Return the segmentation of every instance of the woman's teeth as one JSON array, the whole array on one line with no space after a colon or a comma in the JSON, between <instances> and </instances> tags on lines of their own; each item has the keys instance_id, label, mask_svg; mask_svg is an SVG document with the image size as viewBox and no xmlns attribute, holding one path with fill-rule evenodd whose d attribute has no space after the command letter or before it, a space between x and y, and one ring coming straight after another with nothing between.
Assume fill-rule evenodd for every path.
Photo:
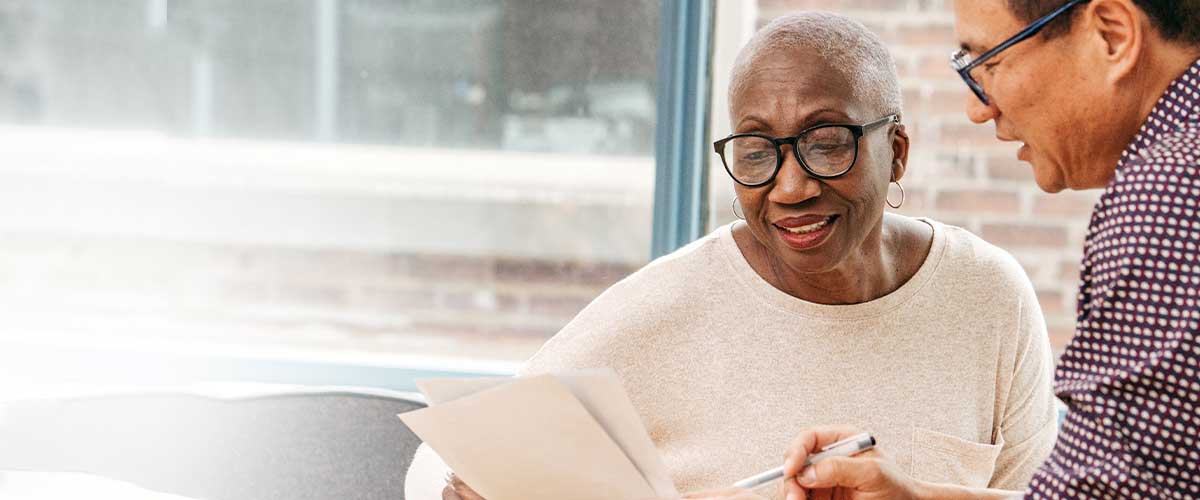
<instances>
[{"instance_id":1,"label":"woman's teeth","mask_svg":"<svg viewBox=\"0 0 1200 500\"><path fill-rule=\"evenodd\" d=\"M782 228L793 234L804 234L814 232L823 228L831 221L831 217L824 220L811 224L793 228Z\"/></svg>"}]
</instances>

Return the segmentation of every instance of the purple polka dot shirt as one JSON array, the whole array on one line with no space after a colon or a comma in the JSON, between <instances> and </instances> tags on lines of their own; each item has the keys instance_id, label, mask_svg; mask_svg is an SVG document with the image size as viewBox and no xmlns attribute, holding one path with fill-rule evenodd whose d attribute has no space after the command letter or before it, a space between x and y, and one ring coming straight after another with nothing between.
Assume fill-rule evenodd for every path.
<instances>
[{"instance_id":1,"label":"purple polka dot shirt","mask_svg":"<svg viewBox=\"0 0 1200 500\"><path fill-rule=\"evenodd\" d=\"M1200 499L1200 273L1200 118L1200 64L1199 60L1169 86L1119 161L1114 176L1094 209L1086 239L1077 312L1077 330L1057 366L1055 390L1069 408L1053 453L1032 479L1028 498L1051 499L1101 498L1140 499Z\"/></svg>"}]
</instances>

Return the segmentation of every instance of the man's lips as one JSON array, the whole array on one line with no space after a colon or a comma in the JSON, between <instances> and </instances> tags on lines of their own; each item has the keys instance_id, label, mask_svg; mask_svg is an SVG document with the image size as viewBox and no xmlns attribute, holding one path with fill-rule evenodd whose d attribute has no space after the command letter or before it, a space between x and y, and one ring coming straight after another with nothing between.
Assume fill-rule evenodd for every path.
<instances>
[{"instance_id":1,"label":"man's lips","mask_svg":"<svg viewBox=\"0 0 1200 500\"><path fill-rule=\"evenodd\" d=\"M1021 146L1018 149L1016 155L1019 160L1028 161L1031 150L1027 143L1022 142L1019 138L1005 134L996 133L996 138L1003 142L1021 142Z\"/></svg>"}]
</instances>

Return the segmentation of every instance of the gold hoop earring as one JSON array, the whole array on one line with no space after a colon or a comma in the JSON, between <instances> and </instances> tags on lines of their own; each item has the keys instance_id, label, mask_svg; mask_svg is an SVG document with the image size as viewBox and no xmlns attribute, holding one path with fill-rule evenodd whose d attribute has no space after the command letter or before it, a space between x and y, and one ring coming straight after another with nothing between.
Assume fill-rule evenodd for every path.
<instances>
[{"instance_id":1,"label":"gold hoop earring","mask_svg":"<svg viewBox=\"0 0 1200 500\"><path fill-rule=\"evenodd\" d=\"M741 220L745 220L744 214L739 214L738 211L739 205L738 200L735 195L735 197L731 205L733 213L734 213L735 217Z\"/></svg>"},{"instance_id":2,"label":"gold hoop earring","mask_svg":"<svg viewBox=\"0 0 1200 500\"><path fill-rule=\"evenodd\" d=\"M890 200L890 188L888 195L884 197L886 204L893 209L899 209L905 201L905 192L902 186L898 180L892 182L896 184L900 191L901 196L900 201L894 204Z\"/></svg>"}]
</instances>

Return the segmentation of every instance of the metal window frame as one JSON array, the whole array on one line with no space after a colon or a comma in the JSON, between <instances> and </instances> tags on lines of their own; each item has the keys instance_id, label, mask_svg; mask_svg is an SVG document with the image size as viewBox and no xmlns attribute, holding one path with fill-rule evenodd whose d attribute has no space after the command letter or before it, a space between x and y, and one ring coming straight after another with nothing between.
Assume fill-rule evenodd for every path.
<instances>
[{"instance_id":1,"label":"metal window frame","mask_svg":"<svg viewBox=\"0 0 1200 500\"><path fill-rule=\"evenodd\" d=\"M652 259L667 254L706 234L708 215L708 160L706 144L709 133L714 10L714 0L664 0L661 7L660 36L658 59L655 158L656 164L651 251Z\"/></svg>"}]
</instances>

